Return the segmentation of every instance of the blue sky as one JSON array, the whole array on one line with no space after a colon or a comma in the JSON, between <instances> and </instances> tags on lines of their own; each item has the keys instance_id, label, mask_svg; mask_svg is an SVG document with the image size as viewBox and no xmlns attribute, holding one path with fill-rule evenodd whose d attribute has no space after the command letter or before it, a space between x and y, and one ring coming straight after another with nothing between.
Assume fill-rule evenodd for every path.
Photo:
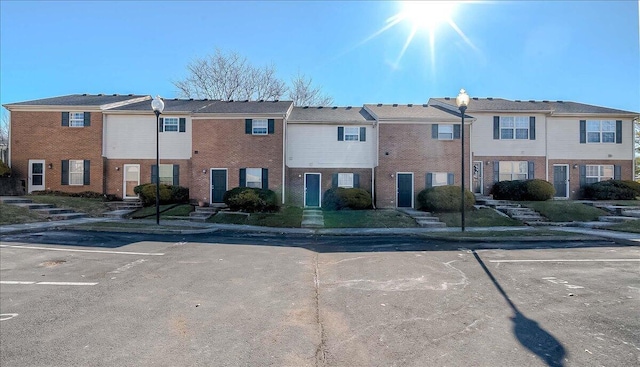
<instances>
[{"instance_id":1,"label":"blue sky","mask_svg":"<svg viewBox=\"0 0 640 367\"><path fill-rule=\"evenodd\" d=\"M189 60L212 53L217 48L242 54L256 65L275 64L280 77L288 79L299 71L309 76L341 106L369 103L424 103L431 97L455 96L463 86L472 97L497 97L528 100L569 100L640 112L639 1L477 1L458 4L451 18L468 39L468 43L448 24L441 24L434 32L434 53L430 52L428 31L418 32L400 59L399 56L412 27L409 21L401 22L374 38L364 41L387 24L387 20L401 10L398 2L283 1L279 2L182 2L172 1L38 2L1 0L0 5L0 100L1 104L74 93L137 93L175 97L177 92L171 82L183 78Z\"/></svg>"}]
</instances>

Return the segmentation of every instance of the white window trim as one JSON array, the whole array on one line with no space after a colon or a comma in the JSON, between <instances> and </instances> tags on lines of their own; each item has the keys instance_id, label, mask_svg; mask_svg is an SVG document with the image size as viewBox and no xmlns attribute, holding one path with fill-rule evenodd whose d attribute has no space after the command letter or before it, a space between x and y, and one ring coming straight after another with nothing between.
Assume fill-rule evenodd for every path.
<instances>
[{"instance_id":1,"label":"white window trim","mask_svg":"<svg viewBox=\"0 0 640 367\"><path fill-rule=\"evenodd\" d=\"M346 126L344 128L344 141L360 141L360 127ZM355 133L348 133L348 129L355 130ZM351 136L356 138L354 139L347 139L347 136Z\"/></svg>"},{"instance_id":2,"label":"white window trim","mask_svg":"<svg viewBox=\"0 0 640 367\"><path fill-rule=\"evenodd\" d=\"M454 125L450 124L439 124L438 127L438 140L453 140L454 138ZM448 132L441 132L441 128L444 127L450 127L451 131L450 133ZM441 137L441 134L449 134L452 136L449 138L445 137Z\"/></svg>"},{"instance_id":3,"label":"white window trim","mask_svg":"<svg viewBox=\"0 0 640 367\"><path fill-rule=\"evenodd\" d=\"M499 125L500 133L500 140L530 140L530 131L529 118L521 116L500 116L500 121ZM503 119L507 118L513 118L513 127L503 127ZM502 134L502 130L512 130L513 138L504 138ZM517 138L517 130L525 130L526 128L527 134L526 138ZM526 127L517 127L517 119L526 119Z\"/></svg>"},{"instance_id":4,"label":"white window trim","mask_svg":"<svg viewBox=\"0 0 640 367\"><path fill-rule=\"evenodd\" d=\"M499 181L503 181L522 180L522 178L514 178L514 176L519 175L525 175L524 181L528 179L528 161L499 161L499 170L506 168L506 164L510 164L510 172L503 172L499 171ZM515 167L520 165L522 163L526 163L527 167L524 173L516 172ZM501 176L507 174L511 175L509 179L502 179Z\"/></svg>"},{"instance_id":5,"label":"white window trim","mask_svg":"<svg viewBox=\"0 0 640 367\"><path fill-rule=\"evenodd\" d=\"M354 174L352 173L338 173L338 187L347 188L353 188L354 186ZM340 182L345 181L346 179L347 183L342 183Z\"/></svg>"},{"instance_id":6,"label":"white window trim","mask_svg":"<svg viewBox=\"0 0 640 367\"><path fill-rule=\"evenodd\" d=\"M586 134L585 138L587 144L615 144L617 139L616 124L616 120L586 120L586 127L585 125ZM602 127L604 122L613 122L613 131L606 130L608 131L603 131ZM599 137L599 141L595 142L589 142L589 133L598 133ZM603 133L613 133L613 141L607 142L603 141ZM589 122L598 122L598 130L589 130Z\"/></svg>"},{"instance_id":7,"label":"white window trim","mask_svg":"<svg viewBox=\"0 0 640 367\"><path fill-rule=\"evenodd\" d=\"M431 175L431 186L434 187L440 186L444 186L448 185L448 172L432 172ZM437 181L437 177L439 176L443 176L444 178L444 183L438 183Z\"/></svg>"},{"instance_id":8,"label":"white window trim","mask_svg":"<svg viewBox=\"0 0 640 367\"><path fill-rule=\"evenodd\" d=\"M164 117L163 120L163 132L179 132L179 122L181 120L177 117ZM175 125L174 123L168 124L167 123L168 120L172 120L171 121L175 120ZM167 130L168 126L172 128L171 130ZM174 125L175 126L175 130L173 130Z\"/></svg>"},{"instance_id":9,"label":"white window trim","mask_svg":"<svg viewBox=\"0 0 640 367\"><path fill-rule=\"evenodd\" d=\"M268 119L253 119L252 122L252 127L251 132L252 130L252 135L268 135ZM258 131L260 132L256 132L257 129L264 129L264 132ZM256 126L257 124L255 123L259 123L260 125L264 124L264 127L260 126Z\"/></svg>"},{"instance_id":10,"label":"white window trim","mask_svg":"<svg viewBox=\"0 0 640 367\"><path fill-rule=\"evenodd\" d=\"M84 127L84 112L69 112L69 127Z\"/></svg>"},{"instance_id":11,"label":"white window trim","mask_svg":"<svg viewBox=\"0 0 640 367\"><path fill-rule=\"evenodd\" d=\"M84 185L84 160L69 160L69 171L68 184L71 186L80 186ZM73 175L79 175L80 177L79 183L74 183L73 178L72 180ZM76 167L80 167L80 169L74 171L73 169ZM78 166L77 162L81 162Z\"/></svg>"},{"instance_id":12,"label":"white window trim","mask_svg":"<svg viewBox=\"0 0 640 367\"><path fill-rule=\"evenodd\" d=\"M259 188L260 190L263 186L262 179L262 168L246 168L245 171L245 186L248 187ZM250 181L249 180L249 170L257 170L258 174L257 173L258 181ZM249 183L258 183L258 186L250 186ZM253 175L251 176L255 176L257 175Z\"/></svg>"},{"instance_id":13,"label":"white window trim","mask_svg":"<svg viewBox=\"0 0 640 367\"><path fill-rule=\"evenodd\" d=\"M586 165L585 171L585 182L588 184L609 180L613 180L615 177L615 166L613 165ZM598 175L594 176L595 175L588 175L589 171L589 167L598 167ZM604 169L604 167L610 167L611 171L611 176L605 176L603 175ZM589 182L590 177L591 179L595 178L598 180L594 182Z\"/></svg>"}]
</instances>

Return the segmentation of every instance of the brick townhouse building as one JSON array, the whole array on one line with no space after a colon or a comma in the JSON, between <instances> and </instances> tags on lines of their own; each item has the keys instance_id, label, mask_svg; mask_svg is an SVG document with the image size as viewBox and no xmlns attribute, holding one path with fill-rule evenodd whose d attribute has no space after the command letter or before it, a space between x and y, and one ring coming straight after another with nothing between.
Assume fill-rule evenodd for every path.
<instances>
[{"instance_id":1,"label":"brick townhouse building","mask_svg":"<svg viewBox=\"0 0 640 367\"><path fill-rule=\"evenodd\" d=\"M361 107L293 107L292 101L237 101L166 99L159 127L150 105L152 97L140 95L82 95L78 94L3 105L10 111L10 164L15 175L25 180L27 191L56 190L72 192L93 191L129 198L135 197L133 186L154 181L157 168L161 182L189 187L192 200L219 204L225 191L238 186L269 188L278 193L284 203L302 206L321 206L322 194L331 187L360 187L370 192L377 208L415 207L418 192L427 187L461 183L461 116L452 98L431 98L427 104L366 104ZM554 183L557 198L574 198L584 184L612 178L633 179L633 120L639 113L572 102L514 101L496 98L472 98L466 113L464 130L466 186L479 194L488 194L493 183L502 180L540 178ZM161 167L155 165L156 129L159 129Z\"/></svg>"}]
</instances>

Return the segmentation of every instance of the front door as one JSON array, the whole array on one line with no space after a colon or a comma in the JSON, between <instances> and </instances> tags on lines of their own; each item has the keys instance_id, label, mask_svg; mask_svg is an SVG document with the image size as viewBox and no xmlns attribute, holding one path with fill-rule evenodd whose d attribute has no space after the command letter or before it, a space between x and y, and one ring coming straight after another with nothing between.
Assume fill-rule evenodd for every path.
<instances>
[{"instance_id":1,"label":"front door","mask_svg":"<svg viewBox=\"0 0 640 367\"><path fill-rule=\"evenodd\" d=\"M211 203L222 203L224 195L227 190L227 169L211 169Z\"/></svg>"},{"instance_id":2,"label":"front door","mask_svg":"<svg viewBox=\"0 0 640 367\"><path fill-rule=\"evenodd\" d=\"M124 194L123 198L126 199L133 198L137 198L137 194L135 194L134 189L136 186L140 185L140 164L124 164L123 167L123 190Z\"/></svg>"},{"instance_id":3,"label":"front door","mask_svg":"<svg viewBox=\"0 0 640 367\"><path fill-rule=\"evenodd\" d=\"M413 173L397 173L397 207L413 207Z\"/></svg>"},{"instance_id":4,"label":"front door","mask_svg":"<svg viewBox=\"0 0 640 367\"><path fill-rule=\"evenodd\" d=\"M34 191L40 191L45 190L45 169L44 171L45 164L45 160L29 160L28 190L28 194Z\"/></svg>"},{"instance_id":5,"label":"front door","mask_svg":"<svg viewBox=\"0 0 640 367\"><path fill-rule=\"evenodd\" d=\"M482 161L477 161L473 162L473 181L472 183L473 193L480 194L482 194L483 182L483 174L482 170L483 168Z\"/></svg>"},{"instance_id":6,"label":"front door","mask_svg":"<svg viewBox=\"0 0 640 367\"><path fill-rule=\"evenodd\" d=\"M555 190L555 197L560 198L568 198L568 181L567 177L568 169L568 165L554 165L554 169L553 173L554 177L553 181Z\"/></svg>"},{"instance_id":7,"label":"front door","mask_svg":"<svg viewBox=\"0 0 640 367\"><path fill-rule=\"evenodd\" d=\"M321 174L317 173L305 173L305 186L304 207L320 207L320 182Z\"/></svg>"}]
</instances>

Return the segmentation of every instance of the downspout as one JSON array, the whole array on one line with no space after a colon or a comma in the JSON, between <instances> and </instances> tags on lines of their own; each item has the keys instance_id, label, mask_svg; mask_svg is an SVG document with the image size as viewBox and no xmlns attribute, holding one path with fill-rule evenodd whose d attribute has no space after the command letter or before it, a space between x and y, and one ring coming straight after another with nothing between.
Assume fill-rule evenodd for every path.
<instances>
[{"instance_id":1,"label":"downspout","mask_svg":"<svg viewBox=\"0 0 640 367\"><path fill-rule=\"evenodd\" d=\"M375 192L375 169L378 165L379 161L379 125L377 120L373 120L372 127L376 129L376 135L375 156L374 163L372 167L371 179L372 187L371 193L373 209L376 209Z\"/></svg>"},{"instance_id":2,"label":"downspout","mask_svg":"<svg viewBox=\"0 0 640 367\"><path fill-rule=\"evenodd\" d=\"M282 172L282 196L281 201L284 206L285 202L285 196L286 176L285 172L286 166L286 142L287 138L286 135L287 117L286 119L287 114L285 113L283 116L283 149Z\"/></svg>"},{"instance_id":3,"label":"downspout","mask_svg":"<svg viewBox=\"0 0 640 367\"><path fill-rule=\"evenodd\" d=\"M12 123L12 114L10 110L8 110L9 114L8 134L7 139L8 137L7 146L7 164L10 168L12 165L11 157L12 147L11 129Z\"/></svg>"},{"instance_id":4,"label":"downspout","mask_svg":"<svg viewBox=\"0 0 640 367\"><path fill-rule=\"evenodd\" d=\"M103 167L102 178L102 189L103 195L107 195L107 175L109 171L107 167L107 163L108 163L106 155L106 143L107 115L102 111L103 126L102 124L102 143L101 141L102 149L102 163ZM122 197L126 194L123 192ZM123 173L124 176L124 170Z\"/></svg>"},{"instance_id":5,"label":"downspout","mask_svg":"<svg viewBox=\"0 0 640 367\"><path fill-rule=\"evenodd\" d=\"M548 115L545 115L545 137L544 135L545 141L545 180L549 182L549 163L548 142ZM570 174L570 172L567 172L568 177ZM569 194L571 193L566 193Z\"/></svg>"}]
</instances>

